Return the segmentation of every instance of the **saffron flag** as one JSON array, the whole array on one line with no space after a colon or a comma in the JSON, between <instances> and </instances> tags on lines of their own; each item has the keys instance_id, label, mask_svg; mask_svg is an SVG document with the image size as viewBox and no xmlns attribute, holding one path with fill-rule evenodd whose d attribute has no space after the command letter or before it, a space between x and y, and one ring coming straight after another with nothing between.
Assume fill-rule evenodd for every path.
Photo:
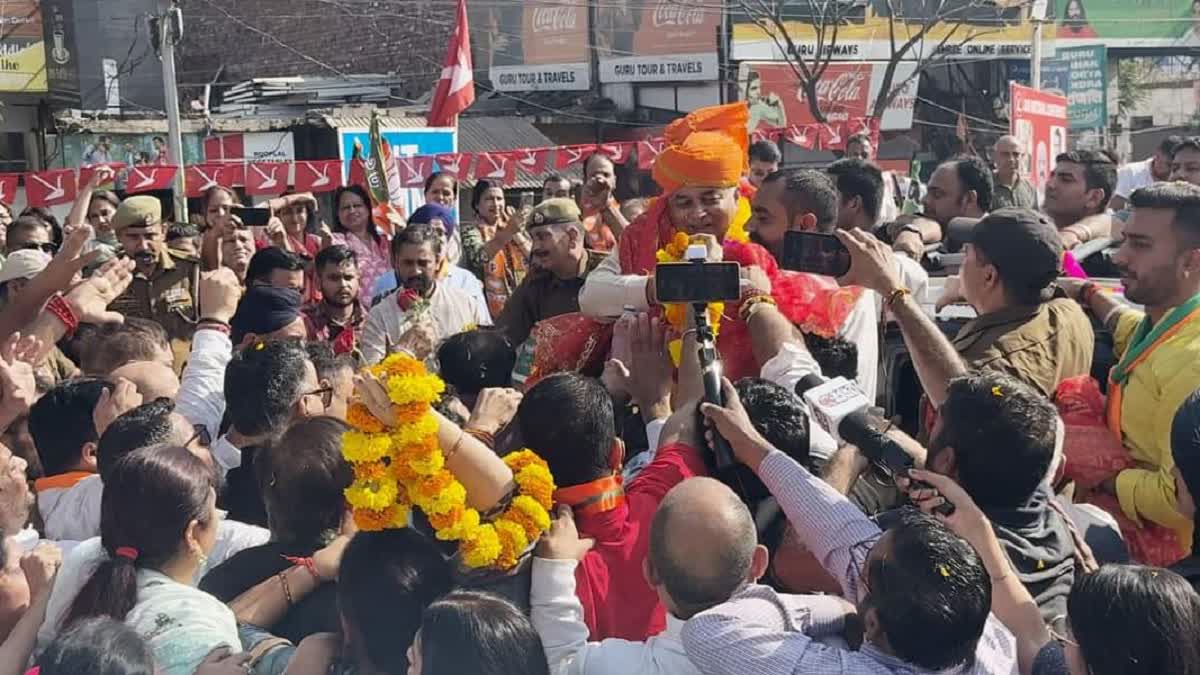
<instances>
[{"instance_id":1,"label":"saffron flag","mask_svg":"<svg viewBox=\"0 0 1200 675\"><path fill-rule=\"evenodd\" d=\"M373 111L369 131L369 151L363 163L367 191L372 201L372 219L375 224L390 236L394 230L393 222L397 220L402 222L404 218L403 195L404 188L389 144L381 135L377 110Z\"/></svg>"}]
</instances>

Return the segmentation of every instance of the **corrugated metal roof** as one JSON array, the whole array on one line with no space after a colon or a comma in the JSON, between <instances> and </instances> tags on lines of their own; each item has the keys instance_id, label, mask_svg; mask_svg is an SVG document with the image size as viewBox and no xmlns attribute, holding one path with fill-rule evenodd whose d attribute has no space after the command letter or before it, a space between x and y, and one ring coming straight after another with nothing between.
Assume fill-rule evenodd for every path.
<instances>
[{"instance_id":1,"label":"corrugated metal roof","mask_svg":"<svg viewBox=\"0 0 1200 675\"><path fill-rule=\"evenodd\" d=\"M70 115L57 115L55 119L61 133L162 134L167 133L167 122L165 117L156 119L87 118ZM229 132L254 132L278 130L285 130L302 123L304 118L286 117L273 117L241 116L228 118L216 117L207 120L203 118L182 118L180 126L182 133Z\"/></svg>"}]
</instances>

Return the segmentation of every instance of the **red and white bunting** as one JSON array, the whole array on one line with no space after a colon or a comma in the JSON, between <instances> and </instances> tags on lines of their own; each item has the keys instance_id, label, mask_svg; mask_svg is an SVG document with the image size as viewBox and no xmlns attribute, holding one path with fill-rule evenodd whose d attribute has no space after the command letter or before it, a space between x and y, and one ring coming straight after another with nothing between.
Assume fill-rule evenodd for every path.
<instances>
[{"instance_id":1,"label":"red and white bunting","mask_svg":"<svg viewBox=\"0 0 1200 675\"><path fill-rule=\"evenodd\" d=\"M301 192L321 193L336 190L342 186L342 160L320 160L318 161L297 161L294 168L295 178L294 182L296 191Z\"/></svg>"},{"instance_id":2,"label":"red and white bunting","mask_svg":"<svg viewBox=\"0 0 1200 675\"><path fill-rule=\"evenodd\" d=\"M510 152L501 152L499 153L479 153L476 161L475 180L486 180L506 186L514 183L517 163Z\"/></svg>"},{"instance_id":3,"label":"red and white bunting","mask_svg":"<svg viewBox=\"0 0 1200 675\"><path fill-rule=\"evenodd\" d=\"M791 125L783 131L783 139L792 144L807 150L813 149L816 145L817 137L815 125Z\"/></svg>"},{"instance_id":4,"label":"red and white bunting","mask_svg":"<svg viewBox=\"0 0 1200 675\"><path fill-rule=\"evenodd\" d=\"M73 202L77 193L76 172L72 169L65 169L30 173L26 174L26 199L29 206L36 207L48 207Z\"/></svg>"},{"instance_id":5,"label":"red and white bunting","mask_svg":"<svg viewBox=\"0 0 1200 675\"><path fill-rule=\"evenodd\" d=\"M604 143L597 146L598 152L606 155L616 165L623 165L629 160L635 144L632 142L618 142L614 143Z\"/></svg>"},{"instance_id":6,"label":"red and white bunting","mask_svg":"<svg viewBox=\"0 0 1200 675\"><path fill-rule=\"evenodd\" d=\"M474 154L470 153L444 153L433 156L440 171L460 181L469 179Z\"/></svg>"},{"instance_id":7,"label":"red and white bunting","mask_svg":"<svg viewBox=\"0 0 1200 675\"><path fill-rule=\"evenodd\" d=\"M844 149L845 144L843 132L841 124L833 124L825 123L820 125L818 135L821 149L826 150L839 150Z\"/></svg>"},{"instance_id":8,"label":"red and white bunting","mask_svg":"<svg viewBox=\"0 0 1200 675\"><path fill-rule=\"evenodd\" d=\"M655 160L661 152L665 149L666 143L665 139L657 136L656 138L644 139L637 142L637 161L639 170L650 170Z\"/></svg>"},{"instance_id":9,"label":"red and white bunting","mask_svg":"<svg viewBox=\"0 0 1200 675\"><path fill-rule=\"evenodd\" d=\"M527 174L534 176L539 176L544 173L549 162L550 153L550 149L522 149L512 153L519 168Z\"/></svg>"},{"instance_id":10,"label":"red and white bunting","mask_svg":"<svg viewBox=\"0 0 1200 675\"><path fill-rule=\"evenodd\" d=\"M144 165L131 167L126 178L126 192L132 194L171 189L178 171L177 167L169 165Z\"/></svg>"},{"instance_id":11,"label":"red and white bunting","mask_svg":"<svg viewBox=\"0 0 1200 675\"><path fill-rule=\"evenodd\" d=\"M257 162L247 164L245 168L245 190L247 195L258 196L279 196L288 189L290 164L281 162Z\"/></svg>"},{"instance_id":12,"label":"red and white bunting","mask_svg":"<svg viewBox=\"0 0 1200 675\"><path fill-rule=\"evenodd\" d=\"M404 157L396 156L395 161L400 177L401 185L406 188L423 188L426 177L432 172L434 158L430 156L410 156Z\"/></svg>"},{"instance_id":13,"label":"red and white bunting","mask_svg":"<svg viewBox=\"0 0 1200 675\"><path fill-rule=\"evenodd\" d=\"M206 191L217 186L228 186L228 178L225 165L208 164L194 165L186 167L185 176L185 184L186 196L190 198L202 197Z\"/></svg>"},{"instance_id":14,"label":"red and white bunting","mask_svg":"<svg viewBox=\"0 0 1200 675\"><path fill-rule=\"evenodd\" d=\"M596 145L576 145L572 146L561 146L557 148L555 166L557 170L564 170L582 162L591 154L596 151Z\"/></svg>"},{"instance_id":15,"label":"red and white bunting","mask_svg":"<svg viewBox=\"0 0 1200 675\"><path fill-rule=\"evenodd\" d=\"M751 133L751 143L757 142L768 141L777 143L784 134L786 130L782 128L769 128L765 129L757 129Z\"/></svg>"},{"instance_id":16,"label":"red and white bunting","mask_svg":"<svg viewBox=\"0 0 1200 675\"><path fill-rule=\"evenodd\" d=\"M0 203L4 204L11 207L15 200L20 174L11 173L0 174Z\"/></svg>"},{"instance_id":17,"label":"red and white bunting","mask_svg":"<svg viewBox=\"0 0 1200 675\"><path fill-rule=\"evenodd\" d=\"M122 171L127 165L121 162L113 162L108 163L80 166L78 174L78 186L86 186L91 180L96 171L103 167L108 167L116 174ZM116 180L96 186L101 189L111 189Z\"/></svg>"}]
</instances>

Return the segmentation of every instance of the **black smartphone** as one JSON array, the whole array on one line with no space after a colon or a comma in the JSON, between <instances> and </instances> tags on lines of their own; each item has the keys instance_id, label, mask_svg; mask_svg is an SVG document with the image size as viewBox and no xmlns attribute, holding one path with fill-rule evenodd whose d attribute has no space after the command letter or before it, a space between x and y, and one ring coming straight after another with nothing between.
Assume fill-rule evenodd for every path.
<instances>
[{"instance_id":1,"label":"black smartphone","mask_svg":"<svg viewBox=\"0 0 1200 675\"><path fill-rule=\"evenodd\" d=\"M785 233L783 258L780 264L784 269L833 277L843 276L849 271L851 262L848 250L834 235L806 232L789 231Z\"/></svg>"},{"instance_id":2,"label":"black smartphone","mask_svg":"<svg viewBox=\"0 0 1200 675\"><path fill-rule=\"evenodd\" d=\"M737 300L740 296L740 265L734 262L699 263L688 262L660 263L655 269L656 300L661 303L673 303L720 302Z\"/></svg>"},{"instance_id":3,"label":"black smartphone","mask_svg":"<svg viewBox=\"0 0 1200 675\"><path fill-rule=\"evenodd\" d=\"M271 217L271 212L269 208L246 207L235 206L231 208L231 213L239 218L246 227L259 227L267 225Z\"/></svg>"}]
</instances>

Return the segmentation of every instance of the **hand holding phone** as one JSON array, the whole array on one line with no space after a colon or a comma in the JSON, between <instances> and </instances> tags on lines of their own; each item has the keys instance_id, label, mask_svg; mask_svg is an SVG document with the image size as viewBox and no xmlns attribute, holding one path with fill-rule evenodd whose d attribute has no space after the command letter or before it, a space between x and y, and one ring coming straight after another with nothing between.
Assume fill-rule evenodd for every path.
<instances>
[{"instance_id":1,"label":"hand holding phone","mask_svg":"<svg viewBox=\"0 0 1200 675\"><path fill-rule=\"evenodd\" d=\"M705 303L734 301L740 298L740 265L735 262L698 263L688 262L661 263L656 266L654 276L656 301L660 303Z\"/></svg>"},{"instance_id":2,"label":"hand holding phone","mask_svg":"<svg viewBox=\"0 0 1200 675\"><path fill-rule=\"evenodd\" d=\"M847 247L833 235L810 232L789 231L785 233L783 257L780 264L784 269L832 277L843 277L851 268L851 258Z\"/></svg>"},{"instance_id":3,"label":"hand holding phone","mask_svg":"<svg viewBox=\"0 0 1200 675\"><path fill-rule=\"evenodd\" d=\"M231 208L231 213L239 218L246 227L260 227L265 226L271 221L272 214L269 208L235 206Z\"/></svg>"}]
</instances>

